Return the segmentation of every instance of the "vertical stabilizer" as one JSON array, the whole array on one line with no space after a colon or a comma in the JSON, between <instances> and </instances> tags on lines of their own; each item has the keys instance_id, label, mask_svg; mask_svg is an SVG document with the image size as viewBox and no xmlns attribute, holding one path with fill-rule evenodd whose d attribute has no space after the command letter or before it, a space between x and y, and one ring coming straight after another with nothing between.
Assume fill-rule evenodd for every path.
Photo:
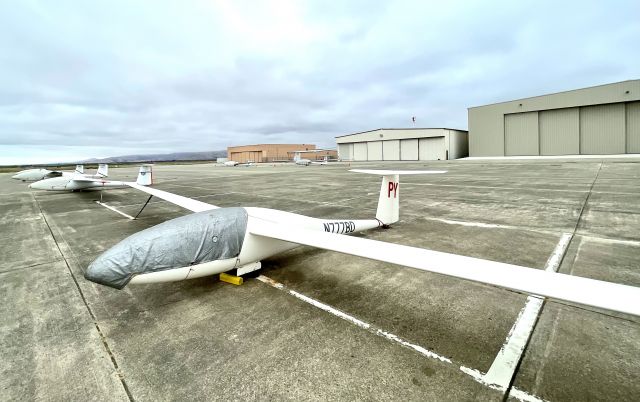
<instances>
[{"instance_id":1,"label":"vertical stabilizer","mask_svg":"<svg viewBox=\"0 0 640 402\"><path fill-rule=\"evenodd\" d=\"M376 215L376 219L386 226L399 221L399 208L400 192L399 179L400 175L442 174L447 171L422 171L400 170L381 170L351 169L352 172L381 175L382 179Z\"/></svg>"},{"instance_id":2,"label":"vertical stabilizer","mask_svg":"<svg viewBox=\"0 0 640 402\"><path fill-rule=\"evenodd\" d=\"M152 165L141 165L139 171L138 178L137 176L136 184L146 186L153 185Z\"/></svg>"},{"instance_id":3,"label":"vertical stabilizer","mask_svg":"<svg viewBox=\"0 0 640 402\"><path fill-rule=\"evenodd\" d=\"M99 164L99 169L98 167L97 175L103 177L107 177L108 175L108 164Z\"/></svg>"},{"instance_id":4,"label":"vertical stabilizer","mask_svg":"<svg viewBox=\"0 0 640 402\"><path fill-rule=\"evenodd\" d=\"M400 196L399 179L399 174L392 174L390 175L383 175L382 180L379 197L376 215L376 219L387 225L397 222L399 219L399 200Z\"/></svg>"},{"instance_id":5,"label":"vertical stabilizer","mask_svg":"<svg viewBox=\"0 0 640 402\"><path fill-rule=\"evenodd\" d=\"M84 173L84 166L80 164L78 164L75 169L75 173L82 174Z\"/></svg>"}]
</instances>

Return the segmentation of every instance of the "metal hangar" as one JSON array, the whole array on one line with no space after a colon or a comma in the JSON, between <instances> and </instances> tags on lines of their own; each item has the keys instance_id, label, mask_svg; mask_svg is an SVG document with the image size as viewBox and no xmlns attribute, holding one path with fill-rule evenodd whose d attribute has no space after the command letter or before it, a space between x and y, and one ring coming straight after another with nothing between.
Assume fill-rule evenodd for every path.
<instances>
[{"instance_id":1,"label":"metal hangar","mask_svg":"<svg viewBox=\"0 0 640 402\"><path fill-rule=\"evenodd\" d=\"M640 79L615 83L470 108L468 110L470 156L578 155L583 154L613 154L640 153Z\"/></svg>"},{"instance_id":2,"label":"metal hangar","mask_svg":"<svg viewBox=\"0 0 640 402\"><path fill-rule=\"evenodd\" d=\"M455 159L468 156L468 148L467 131L443 128L406 128L400 129L383 128L379 129L336 137L336 142L338 146L338 155L341 160L366 161L394 161L443 160Z\"/></svg>"},{"instance_id":3,"label":"metal hangar","mask_svg":"<svg viewBox=\"0 0 640 402\"><path fill-rule=\"evenodd\" d=\"M315 144L256 144L252 145L231 146L227 148L227 155L230 160L241 163L253 162L257 163L266 162L279 162L291 160L291 153L297 151L301 151L316 150Z\"/></svg>"}]
</instances>

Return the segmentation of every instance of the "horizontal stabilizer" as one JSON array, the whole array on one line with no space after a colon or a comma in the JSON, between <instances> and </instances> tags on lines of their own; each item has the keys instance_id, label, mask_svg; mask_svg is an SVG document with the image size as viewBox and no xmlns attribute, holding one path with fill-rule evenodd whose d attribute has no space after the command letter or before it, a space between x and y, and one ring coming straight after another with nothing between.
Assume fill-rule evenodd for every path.
<instances>
[{"instance_id":1,"label":"horizontal stabilizer","mask_svg":"<svg viewBox=\"0 0 640 402\"><path fill-rule=\"evenodd\" d=\"M249 227L250 232L257 235L320 248L408 267L496 286L527 293L633 315L640 316L640 288L514 265L390 243L338 234L315 231L287 225L279 225L263 221Z\"/></svg>"},{"instance_id":2,"label":"horizontal stabilizer","mask_svg":"<svg viewBox=\"0 0 640 402\"><path fill-rule=\"evenodd\" d=\"M421 171L415 170L380 170L358 169L351 169L350 172L362 173L378 175L386 176L389 175L406 175L429 174L441 174L448 172L445 170L425 170Z\"/></svg>"}]
</instances>

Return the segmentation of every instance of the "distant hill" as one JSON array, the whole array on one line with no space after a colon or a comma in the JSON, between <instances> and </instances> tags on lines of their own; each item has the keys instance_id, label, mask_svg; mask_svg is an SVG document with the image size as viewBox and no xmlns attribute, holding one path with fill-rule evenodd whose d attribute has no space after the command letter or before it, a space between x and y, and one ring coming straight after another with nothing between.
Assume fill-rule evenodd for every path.
<instances>
[{"instance_id":1,"label":"distant hill","mask_svg":"<svg viewBox=\"0 0 640 402\"><path fill-rule=\"evenodd\" d=\"M214 160L219 157L227 157L227 150L221 150L219 151L191 152L182 152L163 154L128 155L102 158L94 158L81 161L78 163L114 163L137 162L151 162L174 161L187 161L210 160Z\"/></svg>"}]
</instances>

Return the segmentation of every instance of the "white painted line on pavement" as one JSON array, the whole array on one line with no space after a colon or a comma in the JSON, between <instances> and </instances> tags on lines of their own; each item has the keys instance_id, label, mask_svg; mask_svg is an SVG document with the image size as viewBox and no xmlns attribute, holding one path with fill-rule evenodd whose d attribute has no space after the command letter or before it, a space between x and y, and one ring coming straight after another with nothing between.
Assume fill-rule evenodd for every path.
<instances>
[{"instance_id":1,"label":"white painted line on pavement","mask_svg":"<svg viewBox=\"0 0 640 402\"><path fill-rule=\"evenodd\" d=\"M99 201L94 201L98 204L121 215L126 217L129 219L134 220L135 218L129 215L118 210L117 209Z\"/></svg>"},{"instance_id":2,"label":"white painted line on pavement","mask_svg":"<svg viewBox=\"0 0 640 402\"><path fill-rule=\"evenodd\" d=\"M502 390L507 390L527 344L538 318L545 298L537 296L529 296L524 307L520 312L516 321L507 336L506 340L487 373L483 376L479 377L473 377L478 381L492 387ZM545 270L551 272L556 272L564 254L573 236L571 233L563 233L552 254L546 263Z\"/></svg>"},{"instance_id":3,"label":"white painted line on pavement","mask_svg":"<svg viewBox=\"0 0 640 402\"><path fill-rule=\"evenodd\" d=\"M289 294L326 312L327 312L383 338L415 351L424 356L435 359L452 365L454 362L447 358L427 349L409 342L396 335L374 327L370 324L347 314L326 304L297 292L274 280L263 275L261 275L256 278L264 283ZM480 371L462 366L460 366L460 370L471 377L478 382L490 388L503 391L498 386L485 383L482 379L485 375ZM519 400L525 402L546 402L546 401L519 389L512 387L510 395Z\"/></svg>"},{"instance_id":4,"label":"white painted line on pavement","mask_svg":"<svg viewBox=\"0 0 640 402\"><path fill-rule=\"evenodd\" d=\"M385 331L379 328L374 327L370 324L360 320L321 302L301 294L293 290L289 289L284 285L260 274L257 279L273 287L286 292L295 297L331 314L369 331L377 335L399 344L405 347L412 349L425 356L439 360L448 363L452 363L450 359L439 355L420 346L411 343L391 333Z\"/></svg>"}]
</instances>

